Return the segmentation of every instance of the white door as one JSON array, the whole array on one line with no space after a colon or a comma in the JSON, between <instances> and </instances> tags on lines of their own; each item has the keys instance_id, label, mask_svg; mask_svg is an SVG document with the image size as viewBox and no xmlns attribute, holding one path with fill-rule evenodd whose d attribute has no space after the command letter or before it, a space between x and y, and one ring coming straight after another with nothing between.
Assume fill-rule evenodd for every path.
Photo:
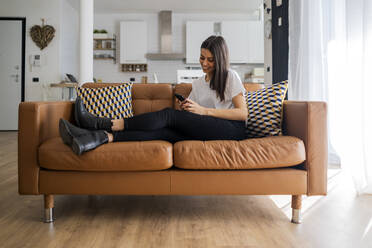
<instances>
[{"instance_id":1,"label":"white door","mask_svg":"<svg viewBox=\"0 0 372 248\"><path fill-rule=\"evenodd\" d=\"M0 130L18 130L18 106L21 101L22 81L22 20L0 20L0 94Z\"/></svg>"}]
</instances>

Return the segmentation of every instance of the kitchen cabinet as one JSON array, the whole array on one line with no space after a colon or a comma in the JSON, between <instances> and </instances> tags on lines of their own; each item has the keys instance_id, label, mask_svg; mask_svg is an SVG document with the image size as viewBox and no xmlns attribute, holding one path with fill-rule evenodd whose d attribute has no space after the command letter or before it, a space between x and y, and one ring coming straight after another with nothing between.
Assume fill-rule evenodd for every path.
<instances>
[{"instance_id":1,"label":"kitchen cabinet","mask_svg":"<svg viewBox=\"0 0 372 248\"><path fill-rule=\"evenodd\" d=\"M229 49L230 57L230 63L264 63L264 30L262 21L227 21L221 23L221 34L225 39Z\"/></svg>"},{"instance_id":2,"label":"kitchen cabinet","mask_svg":"<svg viewBox=\"0 0 372 248\"><path fill-rule=\"evenodd\" d=\"M264 63L264 26L263 21L249 21L248 24L248 63Z\"/></svg>"},{"instance_id":3,"label":"kitchen cabinet","mask_svg":"<svg viewBox=\"0 0 372 248\"><path fill-rule=\"evenodd\" d=\"M199 63L200 49L201 44L205 39L211 35L222 35L226 41L229 51L230 59L230 63L264 63L264 44L263 23L260 21L247 21L223 21L219 22L209 21L188 21L186 25L186 63Z\"/></svg>"},{"instance_id":4,"label":"kitchen cabinet","mask_svg":"<svg viewBox=\"0 0 372 248\"><path fill-rule=\"evenodd\" d=\"M248 21L227 21L221 23L221 34L224 38L227 44L229 52L230 59L230 63L248 63L249 59L249 34L250 36L248 25Z\"/></svg>"},{"instance_id":5,"label":"kitchen cabinet","mask_svg":"<svg viewBox=\"0 0 372 248\"><path fill-rule=\"evenodd\" d=\"M200 47L203 41L207 38L212 35L214 35L214 22L212 21L188 21L186 24L186 63L199 63L200 51Z\"/></svg>"},{"instance_id":6,"label":"kitchen cabinet","mask_svg":"<svg viewBox=\"0 0 372 248\"><path fill-rule=\"evenodd\" d=\"M144 21L121 21L120 24L120 64L136 64L147 63L146 55L147 51L147 23Z\"/></svg>"}]
</instances>

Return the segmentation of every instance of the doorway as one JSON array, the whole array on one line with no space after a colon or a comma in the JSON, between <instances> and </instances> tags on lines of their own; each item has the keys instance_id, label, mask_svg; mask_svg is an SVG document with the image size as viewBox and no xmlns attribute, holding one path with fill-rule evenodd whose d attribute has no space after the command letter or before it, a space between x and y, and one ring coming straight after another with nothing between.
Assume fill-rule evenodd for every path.
<instances>
[{"instance_id":1,"label":"doorway","mask_svg":"<svg viewBox=\"0 0 372 248\"><path fill-rule=\"evenodd\" d=\"M272 0L272 63L272 74L273 82L278 82L288 80L288 67L289 45L288 41L289 33L288 12L289 4L289 0L284 0L280 1Z\"/></svg>"},{"instance_id":2,"label":"doorway","mask_svg":"<svg viewBox=\"0 0 372 248\"><path fill-rule=\"evenodd\" d=\"M2 35L0 37L0 131L5 131L18 130L18 111L19 103L24 101L25 97L25 40L26 18L0 17L0 31Z\"/></svg>"}]
</instances>

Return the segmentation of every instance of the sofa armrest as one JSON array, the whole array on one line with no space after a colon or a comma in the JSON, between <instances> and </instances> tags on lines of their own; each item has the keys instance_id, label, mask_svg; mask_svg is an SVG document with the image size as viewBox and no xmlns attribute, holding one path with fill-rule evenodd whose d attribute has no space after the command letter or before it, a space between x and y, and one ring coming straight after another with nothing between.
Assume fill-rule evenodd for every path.
<instances>
[{"instance_id":1,"label":"sofa armrest","mask_svg":"<svg viewBox=\"0 0 372 248\"><path fill-rule=\"evenodd\" d=\"M39 194L38 181L39 174L38 155L38 148L41 143L50 138L59 136L58 125L59 119L62 118L72 121L73 117L73 102L22 102L19 106L19 120L18 143L18 178L19 194Z\"/></svg>"},{"instance_id":2,"label":"sofa armrest","mask_svg":"<svg viewBox=\"0 0 372 248\"><path fill-rule=\"evenodd\" d=\"M295 101L285 101L283 111L283 134L298 137L304 141L306 152L306 160L303 165L308 174L308 182L307 195L325 195L327 192L327 176L328 154L327 119L327 106L325 102Z\"/></svg>"}]
</instances>

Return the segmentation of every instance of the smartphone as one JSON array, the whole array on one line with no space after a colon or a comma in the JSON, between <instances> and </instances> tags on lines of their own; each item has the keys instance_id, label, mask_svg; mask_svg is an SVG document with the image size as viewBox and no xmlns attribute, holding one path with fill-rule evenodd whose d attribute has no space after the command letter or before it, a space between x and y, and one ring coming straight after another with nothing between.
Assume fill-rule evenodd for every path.
<instances>
[{"instance_id":1,"label":"smartphone","mask_svg":"<svg viewBox=\"0 0 372 248\"><path fill-rule=\"evenodd\" d=\"M182 102L186 99L181 95L176 93L175 93L175 97Z\"/></svg>"}]
</instances>

